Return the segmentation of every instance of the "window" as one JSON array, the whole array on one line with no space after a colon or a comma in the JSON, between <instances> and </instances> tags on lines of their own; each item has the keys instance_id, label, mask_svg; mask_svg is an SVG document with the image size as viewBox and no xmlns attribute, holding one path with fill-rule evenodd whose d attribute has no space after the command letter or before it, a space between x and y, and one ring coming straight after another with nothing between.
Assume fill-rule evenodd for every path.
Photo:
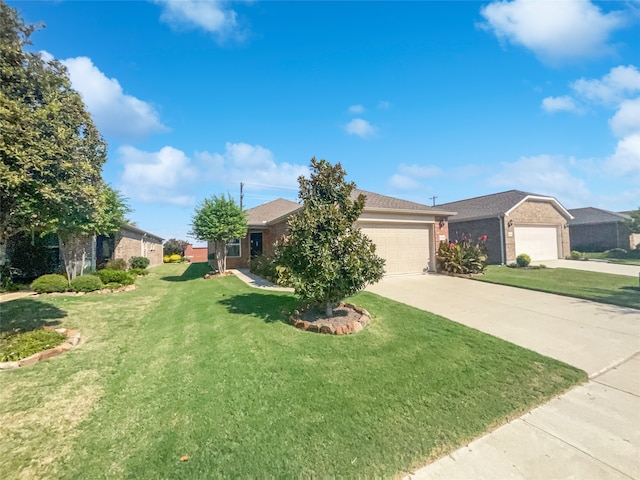
<instances>
[{"instance_id":1,"label":"window","mask_svg":"<svg viewBox=\"0 0 640 480\"><path fill-rule=\"evenodd\" d=\"M227 257L240 257L241 255L241 243L240 238L235 238L227 243L226 248Z\"/></svg>"}]
</instances>

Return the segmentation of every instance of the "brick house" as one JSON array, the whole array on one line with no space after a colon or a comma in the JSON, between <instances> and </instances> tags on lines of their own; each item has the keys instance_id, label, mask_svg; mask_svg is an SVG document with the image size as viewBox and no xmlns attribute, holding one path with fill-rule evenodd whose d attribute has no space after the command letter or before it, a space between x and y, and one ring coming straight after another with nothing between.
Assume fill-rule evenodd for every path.
<instances>
[{"instance_id":1,"label":"brick house","mask_svg":"<svg viewBox=\"0 0 640 480\"><path fill-rule=\"evenodd\" d=\"M355 199L360 192L366 196L364 211L356 223L361 229L376 245L377 253L386 260L386 274L422 273L429 270L435 270L435 254L438 243L448 239L448 219L453 212L387 196L356 189L352 194ZM251 257L259 255L273 255L274 243L288 232L288 217L301 209L301 204L280 198L247 210L248 224L248 233L244 238L236 239L227 245L227 268L248 268ZM213 244L209 242L209 254L214 252Z\"/></svg>"},{"instance_id":2,"label":"brick house","mask_svg":"<svg viewBox=\"0 0 640 480\"><path fill-rule=\"evenodd\" d=\"M111 254L113 259L124 259L128 264L131 257L147 257L150 261L149 266L156 266L163 263L163 254L162 243L164 239L160 237L140 229L134 226L125 224L120 229L110 240L113 249ZM105 237L102 237L103 241L102 245L97 245L96 252L101 252L103 258L105 258L104 251L104 244Z\"/></svg>"},{"instance_id":3,"label":"brick house","mask_svg":"<svg viewBox=\"0 0 640 480\"><path fill-rule=\"evenodd\" d=\"M449 220L449 234L452 241L460 240L465 236L474 239L486 234L489 263L496 264L504 264L514 262L519 254L526 253L535 261L565 258L570 252L570 234L567 223L573 217L555 198L516 190L509 191L438 205L442 209L456 211L457 215Z\"/></svg>"},{"instance_id":4,"label":"brick house","mask_svg":"<svg viewBox=\"0 0 640 480\"><path fill-rule=\"evenodd\" d=\"M574 218L568 222L569 226L571 249L581 251L602 251L614 248L622 248L626 250L635 248L630 230L626 223L630 216L622 213L618 213L591 207L568 210Z\"/></svg>"},{"instance_id":5,"label":"brick house","mask_svg":"<svg viewBox=\"0 0 640 480\"><path fill-rule=\"evenodd\" d=\"M208 247L195 247L191 244L188 244L185 249L184 253L184 257L188 258L190 262L207 262L208 258Z\"/></svg>"}]
</instances>

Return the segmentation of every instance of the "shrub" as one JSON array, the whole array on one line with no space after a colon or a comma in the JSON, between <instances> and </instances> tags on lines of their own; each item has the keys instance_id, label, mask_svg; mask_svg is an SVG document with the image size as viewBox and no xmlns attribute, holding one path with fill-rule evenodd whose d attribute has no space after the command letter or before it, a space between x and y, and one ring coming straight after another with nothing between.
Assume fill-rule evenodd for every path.
<instances>
[{"instance_id":1,"label":"shrub","mask_svg":"<svg viewBox=\"0 0 640 480\"><path fill-rule=\"evenodd\" d=\"M115 270L126 271L127 269L127 265L125 260L123 259L111 259L104 265L104 269L111 270Z\"/></svg>"},{"instance_id":2,"label":"shrub","mask_svg":"<svg viewBox=\"0 0 640 480\"><path fill-rule=\"evenodd\" d=\"M149 266L150 260L145 257L139 256L137 257L131 257L129 261L131 269L145 269Z\"/></svg>"},{"instance_id":3,"label":"shrub","mask_svg":"<svg viewBox=\"0 0 640 480\"><path fill-rule=\"evenodd\" d=\"M136 276L144 276L148 275L149 271L147 269L133 268L128 271L128 273L131 275L135 277Z\"/></svg>"},{"instance_id":4,"label":"shrub","mask_svg":"<svg viewBox=\"0 0 640 480\"><path fill-rule=\"evenodd\" d=\"M260 255L251 259L250 264L250 271L255 274L268 279L276 279L278 276L278 272L276 268L275 258L271 256L264 255Z\"/></svg>"},{"instance_id":5,"label":"shrub","mask_svg":"<svg viewBox=\"0 0 640 480\"><path fill-rule=\"evenodd\" d=\"M70 282L70 286L72 291L77 292L90 292L102 289L103 283L99 276L93 275L83 275L77 277Z\"/></svg>"},{"instance_id":6,"label":"shrub","mask_svg":"<svg viewBox=\"0 0 640 480\"><path fill-rule=\"evenodd\" d=\"M451 243L441 242L438 249L437 256L437 260L438 270L450 273L467 274L475 274L484 272L488 258L485 247L486 236L482 236L478 244L474 244L465 236L461 242L457 243Z\"/></svg>"},{"instance_id":7,"label":"shrub","mask_svg":"<svg viewBox=\"0 0 640 480\"><path fill-rule=\"evenodd\" d=\"M163 263L169 263L170 261L170 256L168 255L164 255L163 258Z\"/></svg>"},{"instance_id":8,"label":"shrub","mask_svg":"<svg viewBox=\"0 0 640 480\"><path fill-rule=\"evenodd\" d=\"M173 254L169 256L169 261L172 263L178 263L182 261L182 257L178 254Z\"/></svg>"},{"instance_id":9,"label":"shrub","mask_svg":"<svg viewBox=\"0 0 640 480\"><path fill-rule=\"evenodd\" d=\"M126 286L127 285L131 285L135 282L135 278L128 272L120 270L103 269L97 272L97 274L102 282L105 284L114 284Z\"/></svg>"},{"instance_id":10,"label":"shrub","mask_svg":"<svg viewBox=\"0 0 640 480\"><path fill-rule=\"evenodd\" d=\"M69 287L69 282L65 276L58 274L47 274L37 278L31 285L32 290L38 293L44 293L65 292Z\"/></svg>"},{"instance_id":11,"label":"shrub","mask_svg":"<svg viewBox=\"0 0 640 480\"><path fill-rule=\"evenodd\" d=\"M569 258L572 260L578 260L582 258L583 256L584 255L580 252L576 250L571 250Z\"/></svg>"},{"instance_id":12,"label":"shrub","mask_svg":"<svg viewBox=\"0 0 640 480\"><path fill-rule=\"evenodd\" d=\"M625 258L627 255L627 251L621 248L615 248L606 251L605 254L607 258Z\"/></svg>"},{"instance_id":13,"label":"shrub","mask_svg":"<svg viewBox=\"0 0 640 480\"><path fill-rule=\"evenodd\" d=\"M0 362L11 361L16 361L30 356L41 351L57 347L66 340L66 336L57 332L48 330L35 330L31 331L6 334L0 334Z\"/></svg>"},{"instance_id":14,"label":"shrub","mask_svg":"<svg viewBox=\"0 0 640 480\"><path fill-rule=\"evenodd\" d=\"M526 267L530 264L531 260L531 258L528 254L524 253L519 255L518 255L516 259L516 262L519 267Z\"/></svg>"}]
</instances>

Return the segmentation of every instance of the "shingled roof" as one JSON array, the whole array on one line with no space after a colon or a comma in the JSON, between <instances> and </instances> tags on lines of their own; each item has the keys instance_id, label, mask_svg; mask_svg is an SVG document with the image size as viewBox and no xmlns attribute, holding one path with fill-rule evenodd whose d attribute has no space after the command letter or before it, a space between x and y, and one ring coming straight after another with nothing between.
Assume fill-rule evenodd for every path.
<instances>
[{"instance_id":1,"label":"shingled roof","mask_svg":"<svg viewBox=\"0 0 640 480\"><path fill-rule=\"evenodd\" d=\"M247 210L246 212L249 226L265 226L283 218L289 215L302 207L302 205L282 198L277 199Z\"/></svg>"},{"instance_id":2,"label":"shingled roof","mask_svg":"<svg viewBox=\"0 0 640 480\"><path fill-rule=\"evenodd\" d=\"M360 194L364 194L366 198L365 205L365 209L375 210L379 209L400 210L422 212L438 215L451 215L454 213L450 210L445 210L441 208L435 208L422 204L375 193L358 189L354 189L351 196L354 200Z\"/></svg>"},{"instance_id":3,"label":"shingled roof","mask_svg":"<svg viewBox=\"0 0 640 480\"><path fill-rule=\"evenodd\" d=\"M422 204L358 189L354 189L351 196L353 200L360 194L364 194L366 198L365 205L365 210L379 210L412 211L432 214L433 215L447 216L455 214L450 210L445 210L439 207L432 207ZM270 225L288 216L302 207L302 204L281 198L277 199L255 207L246 210L249 226L253 227Z\"/></svg>"},{"instance_id":4,"label":"shingled roof","mask_svg":"<svg viewBox=\"0 0 640 480\"><path fill-rule=\"evenodd\" d=\"M449 221L453 222L476 219L488 218L501 216L506 214L520 203L529 198L547 200L554 202L570 217L570 215L554 197L531 193L518 190L510 190L504 192L472 198L464 200L438 205L439 208L457 212L456 216Z\"/></svg>"},{"instance_id":5,"label":"shingled roof","mask_svg":"<svg viewBox=\"0 0 640 480\"><path fill-rule=\"evenodd\" d=\"M614 223L623 222L631 217L623 213L619 213L592 207L586 207L584 208L570 209L569 211L574 218L568 222L570 226L575 225L597 224L604 223Z\"/></svg>"}]
</instances>

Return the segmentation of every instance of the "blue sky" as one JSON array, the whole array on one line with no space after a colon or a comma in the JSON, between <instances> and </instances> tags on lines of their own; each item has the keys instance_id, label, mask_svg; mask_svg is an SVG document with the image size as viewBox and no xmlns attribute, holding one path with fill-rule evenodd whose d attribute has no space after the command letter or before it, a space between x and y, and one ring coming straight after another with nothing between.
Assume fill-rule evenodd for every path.
<instances>
[{"instance_id":1,"label":"blue sky","mask_svg":"<svg viewBox=\"0 0 640 480\"><path fill-rule=\"evenodd\" d=\"M131 217L140 227L166 238L186 238L194 208L204 197L228 192L238 200L240 181L245 184L244 206L251 207L278 197L297 199L297 176L306 174L311 156L339 162L360 188L424 203L443 203L515 188L555 197L568 208L592 206L619 211L640 207L640 0L595 2L584 0L476 2L314 2L158 0L154 1L8 1L29 23L43 22L47 27L33 35L33 49L62 60L110 147L104 178L125 194L134 210Z\"/></svg>"}]
</instances>

